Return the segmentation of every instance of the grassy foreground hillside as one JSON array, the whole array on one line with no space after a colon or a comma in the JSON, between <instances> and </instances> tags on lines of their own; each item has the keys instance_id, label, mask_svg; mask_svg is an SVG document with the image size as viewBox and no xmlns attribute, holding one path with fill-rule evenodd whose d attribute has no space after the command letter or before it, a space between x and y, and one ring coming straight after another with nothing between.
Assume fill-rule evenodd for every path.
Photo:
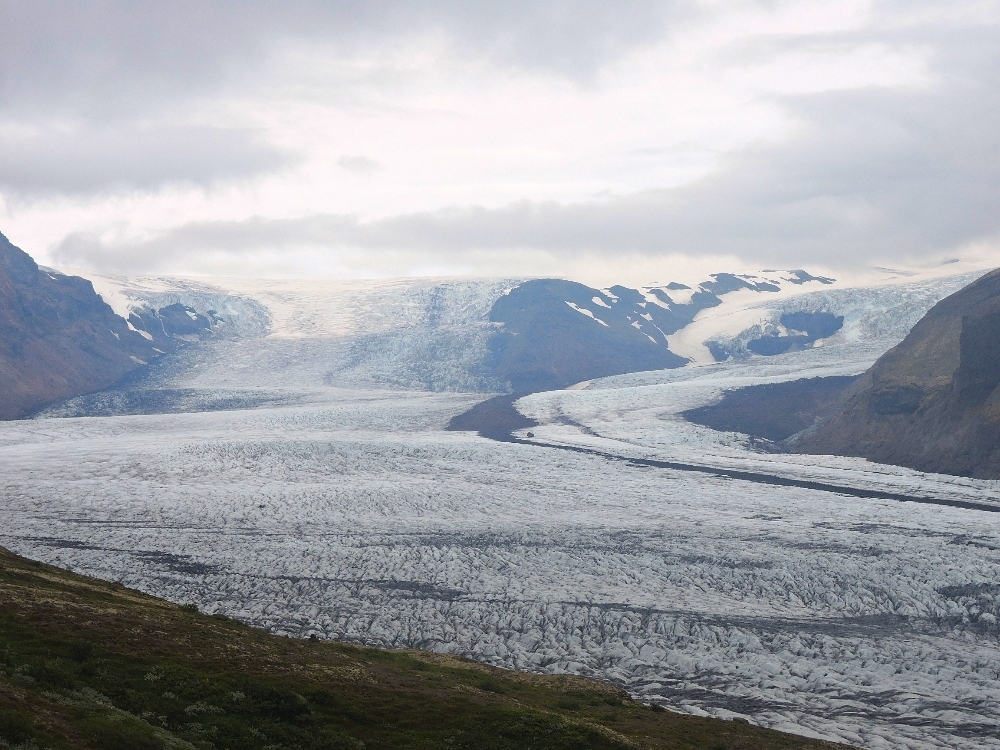
<instances>
[{"instance_id":1,"label":"grassy foreground hillside","mask_svg":"<svg viewBox=\"0 0 1000 750\"><path fill-rule=\"evenodd\" d=\"M737 723L697 718L645 707L611 686L585 679L512 673L456 658L420 652L385 651L337 643L301 641L271 635L220 616L208 616L125 588L27 560L0 549L0 748L93 748L97 750L154 750L178 748L260 749L489 748L746 748L828 748L841 747Z\"/></svg>"}]
</instances>

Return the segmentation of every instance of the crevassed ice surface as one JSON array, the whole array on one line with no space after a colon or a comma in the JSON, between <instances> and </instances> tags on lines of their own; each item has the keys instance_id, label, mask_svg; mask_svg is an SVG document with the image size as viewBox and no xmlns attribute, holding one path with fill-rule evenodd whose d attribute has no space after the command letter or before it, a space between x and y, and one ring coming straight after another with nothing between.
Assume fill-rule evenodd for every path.
<instances>
[{"instance_id":1,"label":"crevassed ice surface","mask_svg":"<svg viewBox=\"0 0 1000 750\"><path fill-rule=\"evenodd\" d=\"M876 748L1000 748L999 513L877 500L656 468L565 450L565 446L595 447L612 456L653 457L873 488L1000 504L996 483L930 475L855 460L759 454L739 435L718 433L683 422L677 412L710 401L728 387L797 377L862 371L892 340L875 338L745 363L624 376L598 381L581 390L536 394L518 405L544 423L533 431L541 446L498 442L441 430L451 417L482 398L478 394L337 387L331 377L356 341L327 335L315 338L273 337L193 349L160 372L160 386L193 391L189 413L43 419L0 424L0 543L27 555L282 632L463 653L503 667L598 676L625 686L640 698L694 713L747 717L760 724ZM198 399L236 389L280 394L252 409L197 411Z\"/></svg>"},{"instance_id":2,"label":"crevassed ice surface","mask_svg":"<svg viewBox=\"0 0 1000 750\"><path fill-rule=\"evenodd\" d=\"M753 355L747 348L748 341L783 330L779 321L782 314L800 311L817 312L830 312L844 317L842 330L822 343L827 346L846 343L895 341L902 339L935 302L967 285L982 275L981 270L948 277L927 279L908 283L855 288L821 289L771 300L764 295L762 301L749 304L730 313L724 303L721 310L709 310L705 316L679 334L681 338L712 340L725 346L735 359L747 359ZM724 329L742 325L748 326L735 334Z\"/></svg>"}]
</instances>

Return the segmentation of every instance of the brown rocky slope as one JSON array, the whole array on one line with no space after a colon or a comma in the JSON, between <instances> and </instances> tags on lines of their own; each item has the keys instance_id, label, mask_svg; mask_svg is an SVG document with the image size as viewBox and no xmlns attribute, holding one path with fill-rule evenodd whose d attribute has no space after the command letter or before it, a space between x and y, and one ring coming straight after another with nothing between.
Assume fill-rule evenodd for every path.
<instances>
[{"instance_id":1,"label":"brown rocky slope","mask_svg":"<svg viewBox=\"0 0 1000 750\"><path fill-rule=\"evenodd\" d=\"M923 317L900 344L881 357L848 391L843 407L832 416L791 440L793 450L800 453L853 455L884 463L906 466L927 471L982 478L1000 478L1000 268L938 303Z\"/></svg>"},{"instance_id":2,"label":"brown rocky slope","mask_svg":"<svg viewBox=\"0 0 1000 750\"><path fill-rule=\"evenodd\" d=\"M152 344L135 331L104 302L87 279L45 272L25 253L0 234L0 419L17 419L48 403L104 388L157 355Z\"/></svg>"}]
</instances>

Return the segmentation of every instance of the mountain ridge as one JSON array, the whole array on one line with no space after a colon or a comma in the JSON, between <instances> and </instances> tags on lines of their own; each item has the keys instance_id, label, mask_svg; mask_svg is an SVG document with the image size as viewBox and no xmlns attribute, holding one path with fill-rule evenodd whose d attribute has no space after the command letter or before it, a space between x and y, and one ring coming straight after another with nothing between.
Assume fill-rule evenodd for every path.
<instances>
[{"instance_id":1,"label":"mountain ridge","mask_svg":"<svg viewBox=\"0 0 1000 750\"><path fill-rule=\"evenodd\" d=\"M92 280L41 267L26 253L0 233L0 420L24 418L51 404L108 388L151 362L187 344L211 338L231 327L228 312L225 317L210 308L200 311L175 299L162 299L160 306L147 304L130 311L126 317L119 315L95 289Z\"/></svg>"},{"instance_id":2,"label":"mountain ridge","mask_svg":"<svg viewBox=\"0 0 1000 750\"><path fill-rule=\"evenodd\" d=\"M79 277L58 275L43 270L25 253L0 234L0 379L4 384L0 397L0 419L21 417L44 404L108 386L126 374L144 365L158 354L151 343L134 330L97 295L91 282Z\"/></svg>"},{"instance_id":3,"label":"mountain ridge","mask_svg":"<svg viewBox=\"0 0 1000 750\"><path fill-rule=\"evenodd\" d=\"M795 452L862 456L871 460L929 471L981 478L1000 478L1000 268L935 304L899 345L885 353L846 393L842 409L790 441Z\"/></svg>"}]
</instances>

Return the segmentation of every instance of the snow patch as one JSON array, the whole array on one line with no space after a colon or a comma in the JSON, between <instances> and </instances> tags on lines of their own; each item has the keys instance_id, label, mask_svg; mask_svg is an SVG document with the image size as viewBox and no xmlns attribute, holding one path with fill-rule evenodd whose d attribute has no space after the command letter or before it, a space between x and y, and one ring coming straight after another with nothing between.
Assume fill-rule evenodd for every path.
<instances>
[{"instance_id":1,"label":"snow patch","mask_svg":"<svg viewBox=\"0 0 1000 750\"><path fill-rule=\"evenodd\" d=\"M581 307L570 301L566 301L566 304L576 311L581 313L594 320L603 326L608 327L607 323L594 315L594 313L588 309Z\"/></svg>"}]
</instances>

